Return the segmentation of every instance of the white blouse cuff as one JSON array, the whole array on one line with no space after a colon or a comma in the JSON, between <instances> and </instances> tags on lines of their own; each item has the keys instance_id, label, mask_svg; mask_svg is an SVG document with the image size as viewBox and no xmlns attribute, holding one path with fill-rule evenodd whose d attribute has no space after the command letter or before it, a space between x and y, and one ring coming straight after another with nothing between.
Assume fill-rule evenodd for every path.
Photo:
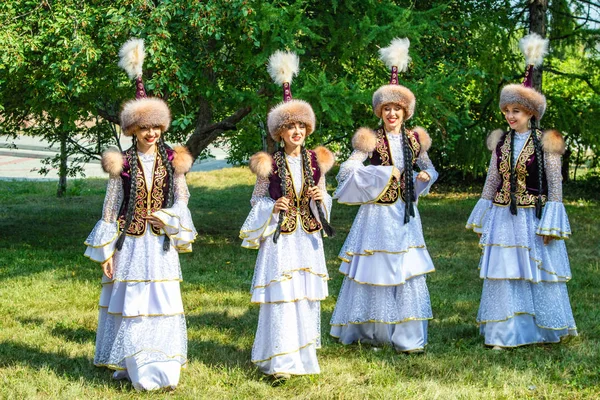
<instances>
[{"instance_id":1,"label":"white blouse cuff","mask_svg":"<svg viewBox=\"0 0 600 400\"><path fill-rule=\"evenodd\" d=\"M564 204L561 202L547 202L544 207L542 217L536 231L537 235L551 236L558 239L568 239L571 234L571 230Z\"/></svg>"},{"instance_id":2,"label":"white blouse cuff","mask_svg":"<svg viewBox=\"0 0 600 400\"><path fill-rule=\"evenodd\" d=\"M119 234L119 226L118 222L109 223L100 219L95 226L84 243L87 247L84 255L94 261L102 263L112 257L116 249L116 244Z\"/></svg>"},{"instance_id":3,"label":"white blouse cuff","mask_svg":"<svg viewBox=\"0 0 600 400\"><path fill-rule=\"evenodd\" d=\"M386 191L392 183L392 176L393 166L367 166L356 169L343 183L342 186L337 189L334 195L338 202L343 204L358 205L377 201Z\"/></svg>"},{"instance_id":4,"label":"white blouse cuff","mask_svg":"<svg viewBox=\"0 0 600 400\"><path fill-rule=\"evenodd\" d=\"M240 231L239 237L243 240L242 247L253 249L258 249L260 246L260 241L274 233L277 227L279 213L275 214L273 212L275 201L268 197L258 198L250 212Z\"/></svg>"},{"instance_id":5,"label":"white blouse cuff","mask_svg":"<svg viewBox=\"0 0 600 400\"><path fill-rule=\"evenodd\" d=\"M416 178L418 173L414 172L413 177L415 184L415 196L418 200L418 197L428 195L431 187L438 177L438 172L434 169L426 169L422 170L430 176L430 180L426 182L421 181Z\"/></svg>"},{"instance_id":6,"label":"white blouse cuff","mask_svg":"<svg viewBox=\"0 0 600 400\"><path fill-rule=\"evenodd\" d=\"M488 213L492 206L492 201L485 199L479 199L469 218L467 222L466 229L471 229L477 233L483 233L482 229L484 225L489 214Z\"/></svg>"},{"instance_id":7,"label":"white blouse cuff","mask_svg":"<svg viewBox=\"0 0 600 400\"><path fill-rule=\"evenodd\" d=\"M192 252L192 244L198 235L193 224L191 214L186 204L177 202L171 207L159 210L152 214L154 216L161 220L165 225L163 229L166 234L171 240L172 245L176 248L179 253Z\"/></svg>"}]
</instances>

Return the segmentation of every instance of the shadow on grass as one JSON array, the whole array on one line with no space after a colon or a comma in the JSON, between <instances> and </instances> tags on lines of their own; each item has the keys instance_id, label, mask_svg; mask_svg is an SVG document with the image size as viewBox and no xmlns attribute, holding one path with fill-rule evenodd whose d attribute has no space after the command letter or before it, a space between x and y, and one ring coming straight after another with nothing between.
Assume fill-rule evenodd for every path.
<instances>
[{"instance_id":1,"label":"shadow on grass","mask_svg":"<svg viewBox=\"0 0 600 400\"><path fill-rule=\"evenodd\" d=\"M72 381L79 381L83 379L89 384L97 386L103 385L110 381L110 375L103 369L98 368L93 365L93 360L86 357L75 357L60 353L46 352L39 349L22 344L10 341L0 342L0 367L5 368L17 365L29 367L35 370L48 369L60 376L64 377Z\"/></svg>"},{"instance_id":2,"label":"shadow on grass","mask_svg":"<svg viewBox=\"0 0 600 400\"><path fill-rule=\"evenodd\" d=\"M187 316L188 329L195 329L199 330L205 328L216 330L230 337L234 343L237 338L244 337L253 340L258 318L258 309L252 308L238 316L232 316L225 312L210 312ZM232 368L252 368L253 366L250 361L251 353L249 348L245 348L239 345L239 339L237 345L220 343L213 340L202 340L190 339L188 347L188 357L192 360L197 360L207 365L219 367L226 366Z\"/></svg>"},{"instance_id":3,"label":"shadow on grass","mask_svg":"<svg viewBox=\"0 0 600 400\"><path fill-rule=\"evenodd\" d=\"M63 324L59 323L52 329L51 334L54 336L62 338L67 341L81 344L89 342L94 343L96 337L96 333L94 330L78 327L80 328L74 328L66 326Z\"/></svg>"}]
</instances>

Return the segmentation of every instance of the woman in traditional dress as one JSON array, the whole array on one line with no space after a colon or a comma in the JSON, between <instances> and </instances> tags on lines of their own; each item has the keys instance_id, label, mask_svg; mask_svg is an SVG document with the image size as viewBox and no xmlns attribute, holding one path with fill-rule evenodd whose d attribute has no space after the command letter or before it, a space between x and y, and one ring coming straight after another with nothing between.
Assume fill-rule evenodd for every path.
<instances>
[{"instance_id":1,"label":"woman in traditional dress","mask_svg":"<svg viewBox=\"0 0 600 400\"><path fill-rule=\"evenodd\" d=\"M498 130L491 133L487 143L492 155L483 192L467 223L467 229L473 229L480 237L480 246L483 250L479 266L483 289L477 320L486 344L497 350L534 343L558 342L565 336L576 336L577 332L569 300L566 283L571 277L569 262L564 241L572 234L562 200L561 155L566 148L560 132L554 131L543 132L537 127L546 109L546 98L532 87L532 75L534 67L540 65L547 50L548 42L535 33L521 39L521 47L527 62L524 84L509 84L501 90L500 107L510 127L509 132Z\"/></svg>"},{"instance_id":2,"label":"woman in traditional dress","mask_svg":"<svg viewBox=\"0 0 600 400\"><path fill-rule=\"evenodd\" d=\"M258 176L251 200L252 209L241 229L242 247L259 249L252 284L252 302L260 304L259 319L251 359L263 373L279 379L288 379L291 375L316 374L320 372L315 350L321 346L320 321L320 303L328 294L327 284L328 276L324 255L321 230L333 234L328 222L331 208L331 198L326 191L325 173L333 166L334 156L323 146L308 151L304 146L305 139L315 129L315 115L310 105L305 101L292 99L290 85L292 78L298 71L298 58L295 54L277 51L269 60L269 72L276 83L283 85L284 101L269 111L268 120L269 133L276 142L281 142L283 148L271 155L261 151L250 158L250 168Z\"/></svg>"},{"instance_id":3,"label":"woman in traditional dress","mask_svg":"<svg viewBox=\"0 0 600 400\"><path fill-rule=\"evenodd\" d=\"M180 369L187 363L187 344L186 325L180 290L181 274L178 253L191 251L196 234L187 205L189 194L184 174L189 170L193 161L188 151L183 147L172 149L165 144L162 136L170 125L170 112L166 103L160 99L147 97L141 77L144 54L143 40L132 39L121 48L121 65L136 82L136 99L125 103L120 116L122 133L133 138L133 146L125 151L109 150L102 156L102 167L110 175L101 219L86 240L86 256L102 264L103 276L94 364L116 370L112 377L118 379L129 378L136 390L173 389L179 383Z\"/></svg>"},{"instance_id":4,"label":"woman in traditional dress","mask_svg":"<svg viewBox=\"0 0 600 400\"><path fill-rule=\"evenodd\" d=\"M341 165L337 178L339 185L334 196L341 203L361 205L347 238L339 254L341 261L340 272L345 276L331 320L331 334L345 344L356 342L376 344L391 343L398 352L422 352L427 343L427 326L432 314L425 274L435 271L426 247L416 203L418 196L426 194L438 175L427 154L431 141L424 129L407 130L404 123L414 115L415 97L409 89L398 84L398 71L405 71L410 60L408 54L409 40L396 38L388 48L380 49L381 58L392 70L390 84L381 87L373 94L373 112L384 124L375 131L360 127L352 141L354 150L349 159ZM412 171L416 165L421 170L418 174ZM364 166L366 159L370 165Z\"/></svg>"}]
</instances>

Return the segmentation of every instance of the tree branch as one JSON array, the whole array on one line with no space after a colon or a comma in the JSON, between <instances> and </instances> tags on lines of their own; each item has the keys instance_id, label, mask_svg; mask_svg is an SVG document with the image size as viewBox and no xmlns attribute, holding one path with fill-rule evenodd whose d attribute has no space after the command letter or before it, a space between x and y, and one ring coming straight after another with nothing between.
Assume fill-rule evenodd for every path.
<instances>
[{"instance_id":1,"label":"tree branch","mask_svg":"<svg viewBox=\"0 0 600 400\"><path fill-rule=\"evenodd\" d=\"M234 113L220 122L202 126L197 126L194 131L194 132L186 142L186 146L190 151L193 158L196 159L201 152L213 141L225 131L237 129L236 124L249 114L252 110L252 107L248 106L239 109Z\"/></svg>"},{"instance_id":2,"label":"tree branch","mask_svg":"<svg viewBox=\"0 0 600 400\"><path fill-rule=\"evenodd\" d=\"M600 95L600 88L595 87L593 83L590 81L590 77L586 75L569 73L562 72L554 69L550 67L543 67L543 71L546 71L552 73L556 75L563 76L570 78L578 79L586 83L591 90L598 95Z\"/></svg>"}]
</instances>

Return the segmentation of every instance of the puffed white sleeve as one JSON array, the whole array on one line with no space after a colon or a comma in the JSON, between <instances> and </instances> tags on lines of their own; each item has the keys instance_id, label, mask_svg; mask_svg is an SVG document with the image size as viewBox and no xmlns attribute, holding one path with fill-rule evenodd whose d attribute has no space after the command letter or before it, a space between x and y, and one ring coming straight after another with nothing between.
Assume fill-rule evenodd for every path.
<instances>
[{"instance_id":1,"label":"puffed white sleeve","mask_svg":"<svg viewBox=\"0 0 600 400\"><path fill-rule=\"evenodd\" d=\"M561 163L561 155L554 153L544 152L544 162L548 188L548 200L545 204L540 222L536 231L537 235L551 236L557 239L568 239L571 234L571 230L566 210L562 201L562 186Z\"/></svg>"},{"instance_id":2,"label":"puffed white sleeve","mask_svg":"<svg viewBox=\"0 0 600 400\"><path fill-rule=\"evenodd\" d=\"M276 229L278 220L278 214L273 214L273 208L276 202L269 195L269 179L265 177L257 177L257 179L251 199L252 208L249 214L241 228L239 236L242 240L242 247L253 249L258 249L262 240L274 233Z\"/></svg>"},{"instance_id":3,"label":"puffed white sleeve","mask_svg":"<svg viewBox=\"0 0 600 400\"><path fill-rule=\"evenodd\" d=\"M415 193L417 197L424 196L428 194L431 187L435 182L439 175L437 172L426 151L422 151L417 159L417 164L420 170L425 172L429 175L430 179L429 181L425 182L416 179L417 173L414 173L415 185Z\"/></svg>"},{"instance_id":4,"label":"puffed white sleeve","mask_svg":"<svg viewBox=\"0 0 600 400\"><path fill-rule=\"evenodd\" d=\"M94 261L102 263L112 257L116 249L116 244L119 233L119 224L117 220L124 194L121 177L117 176L109 178L104 202L102 218L98 221L84 243L87 247L84 255Z\"/></svg>"},{"instance_id":5,"label":"puffed white sleeve","mask_svg":"<svg viewBox=\"0 0 600 400\"><path fill-rule=\"evenodd\" d=\"M483 227L489 215L489 211L493 205L492 201L493 197L496 192L501 180L497 166L497 157L495 152L493 151L487 175L486 180L482 194L471 214L467 222L466 229L470 229L477 233L483 233Z\"/></svg>"},{"instance_id":6,"label":"puffed white sleeve","mask_svg":"<svg viewBox=\"0 0 600 400\"><path fill-rule=\"evenodd\" d=\"M374 202L382 196L392 183L393 175L393 166L376 166L372 165L366 166L362 165L368 156L368 153L358 150L354 150L350 157L340 166L340 170L336 178L338 182L338 186L333 196L339 203L357 205Z\"/></svg>"},{"instance_id":7,"label":"puffed white sleeve","mask_svg":"<svg viewBox=\"0 0 600 400\"><path fill-rule=\"evenodd\" d=\"M190 195L184 174L176 174L174 178L174 202L172 207L161 209L152 214L159 219L165 224L163 230L167 236L171 239L171 244L176 248L179 253L192 252L192 244L195 240L197 236L197 232L194 226L188 204Z\"/></svg>"}]
</instances>

